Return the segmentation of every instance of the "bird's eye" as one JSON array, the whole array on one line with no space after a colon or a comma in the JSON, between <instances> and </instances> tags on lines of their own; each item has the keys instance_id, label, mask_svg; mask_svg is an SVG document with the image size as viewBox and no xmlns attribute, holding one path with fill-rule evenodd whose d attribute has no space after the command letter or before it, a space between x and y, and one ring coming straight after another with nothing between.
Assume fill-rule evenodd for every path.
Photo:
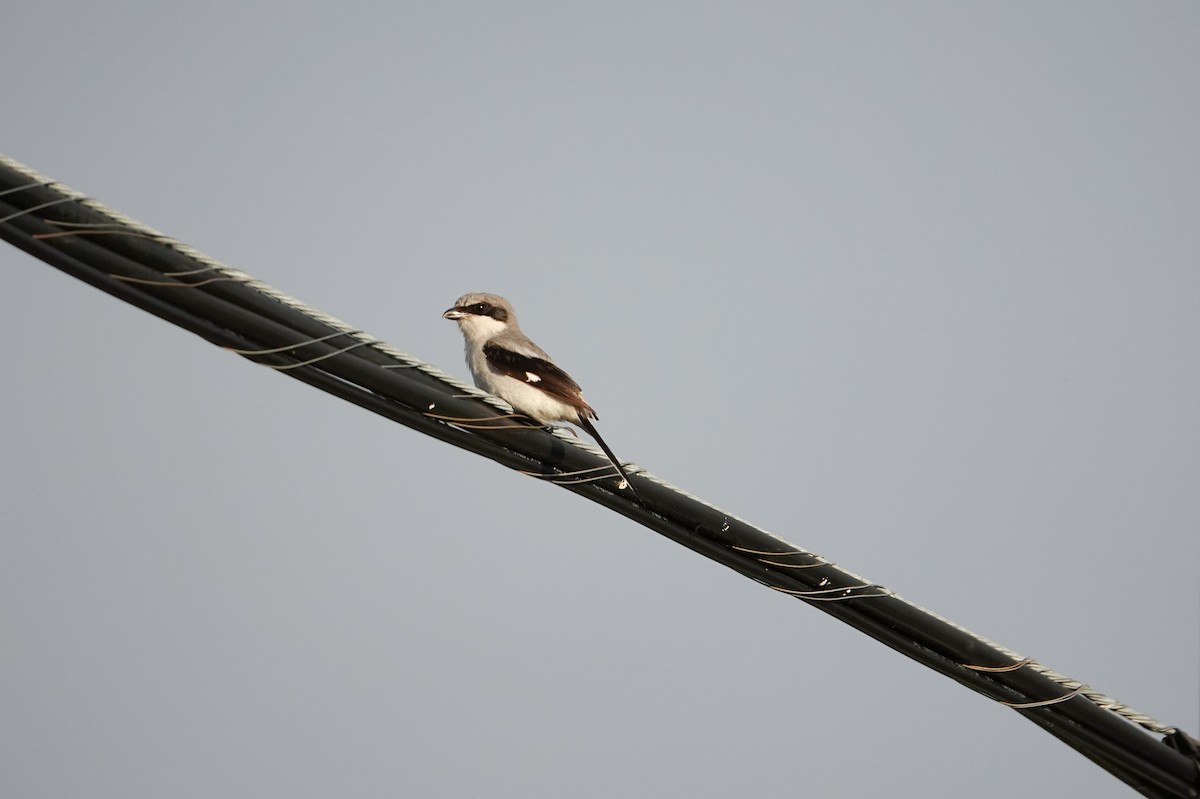
<instances>
[{"instance_id":1,"label":"bird's eye","mask_svg":"<svg viewBox=\"0 0 1200 799\"><path fill-rule=\"evenodd\" d=\"M487 303L482 302L472 305L469 310L473 313L480 315L487 315L490 310L490 306Z\"/></svg>"}]
</instances>

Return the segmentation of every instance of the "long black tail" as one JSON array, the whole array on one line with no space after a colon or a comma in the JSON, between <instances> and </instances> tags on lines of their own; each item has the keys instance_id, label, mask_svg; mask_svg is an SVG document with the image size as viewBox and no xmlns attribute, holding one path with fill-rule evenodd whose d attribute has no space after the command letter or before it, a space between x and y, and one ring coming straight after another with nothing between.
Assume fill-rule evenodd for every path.
<instances>
[{"instance_id":1,"label":"long black tail","mask_svg":"<svg viewBox=\"0 0 1200 799\"><path fill-rule=\"evenodd\" d=\"M621 477L625 485L627 485L634 495L640 500L640 496L629 479L628 475L618 459L597 431L589 419L585 418L581 418L577 424L590 435L597 443L606 455Z\"/></svg>"}]
</instances>

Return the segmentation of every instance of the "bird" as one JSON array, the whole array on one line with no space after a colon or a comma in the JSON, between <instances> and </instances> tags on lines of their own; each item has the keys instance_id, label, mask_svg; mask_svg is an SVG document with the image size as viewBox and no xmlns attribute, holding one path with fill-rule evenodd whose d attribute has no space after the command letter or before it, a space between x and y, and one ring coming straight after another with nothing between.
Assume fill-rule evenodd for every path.
<instances>
[{"instance_id":1,"label":"bird","mask_svg":"<svg viewBox=\"0 0 1200 799\"><path fill-rule=\"evenodd\" d=\"M512 303L500 295L488 293L469 293L460 297L442 316L457 323L464 337L466 361L476 386L503 399L518 412L545 426L561 422L577 425L595 439L621 478L619 489L627 487L637 496L625 470L591 422L599 417L585 399L580 386L520 329Z\"/></svg>"}]
</instances>

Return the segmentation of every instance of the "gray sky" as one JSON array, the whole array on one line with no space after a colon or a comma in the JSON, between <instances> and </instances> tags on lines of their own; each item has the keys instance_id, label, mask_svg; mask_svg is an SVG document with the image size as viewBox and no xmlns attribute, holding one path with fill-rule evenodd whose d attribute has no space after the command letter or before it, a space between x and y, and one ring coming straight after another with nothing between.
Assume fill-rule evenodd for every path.
<instances>
[{"instance_id":1,"label":"gray sky","mask_svg":"<svg viewBox=\"0 0 1200 799\"><path fill-rule=\"evenodd\" d=\"M616 453L782 536L1170 724L1200 729L1200 368L1200 149L1200 5L1090 2L961 4L473 3L313 4L20 3L5 13L0 151L464 378L459 332L438 315L465 290L500 291L515 302L526 330L583 384ZM435 442L225 353L1 245L0 322L8 337L0 484L0 771L12 797L649 796L830 795L1129 796L1129 789L1031 724L805 606L754 584L586 501Z\"/></svg>"}]
</instances>

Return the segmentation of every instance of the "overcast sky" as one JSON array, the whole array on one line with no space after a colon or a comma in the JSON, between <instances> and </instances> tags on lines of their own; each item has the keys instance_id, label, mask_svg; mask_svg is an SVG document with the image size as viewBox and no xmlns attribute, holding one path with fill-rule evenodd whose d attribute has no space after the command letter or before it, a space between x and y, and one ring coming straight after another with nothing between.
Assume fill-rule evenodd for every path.
<instances>
[{"instance_id":1,"label":"overcast sky","mask_svg":"<svg viewBox=\"0 0 1200 799\"><path fill-rule=\"evenodd\" d=\"M617 454L783 537L1169 724L1200 730L1200 104L1200 4L1092 3L396 3L20 3L5 11L0 151L465 379L459 332L439 314L465 291L498 291L515 302L525 329L582 383ZM1127 797L1130 789L1030 723L798 602L768 590L575 496L409 431L226 353L0 243L0 329L7 335L5 390L0 393L0 773L11 797L542 797L818 795Z\"/></svg>"}]
</instances>

